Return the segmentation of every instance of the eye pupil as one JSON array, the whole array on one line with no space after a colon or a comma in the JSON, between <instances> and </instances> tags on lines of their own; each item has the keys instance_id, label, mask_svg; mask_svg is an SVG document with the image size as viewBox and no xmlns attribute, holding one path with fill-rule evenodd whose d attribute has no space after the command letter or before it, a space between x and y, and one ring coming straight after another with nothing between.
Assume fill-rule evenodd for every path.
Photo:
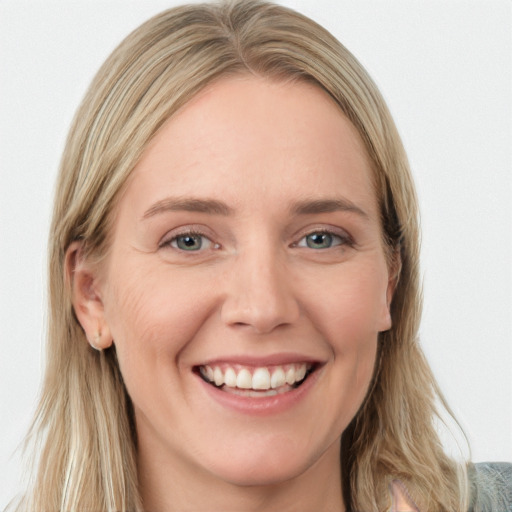
<instances>
[{"instance_id":1,"label":"eye pupil","mask_svg":"<svg viewBox=\"0 0 512 512\"><path fill-rule=\"evenodd\" d=\"M314 233L307 236L307 243L308 247L313 248L329 248L332 244L332 235L325 233Z\"/></svg>"},{"instance_id":2,"label":"eye pupil","mask_svg":"<svg viewBox=\"0 0 512 512\"><path fill-rule=\"evenodd\" d=\"M199 250L202 245L202 241L201 236L195 235L185 235L177 237L176 242L178 247L183 250Z\"/></svg>"}]
</instances>

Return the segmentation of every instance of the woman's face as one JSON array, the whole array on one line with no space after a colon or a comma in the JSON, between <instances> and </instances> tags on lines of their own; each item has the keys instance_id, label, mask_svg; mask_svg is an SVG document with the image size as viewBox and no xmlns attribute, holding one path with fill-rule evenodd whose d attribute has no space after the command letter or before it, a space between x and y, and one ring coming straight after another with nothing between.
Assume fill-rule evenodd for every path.
<instances>
[{"instance_id":1,"label":"woman's face","mask_svg":"<svg viewBox=\"0 0 512 512\"><path fill-rule=\"evenodd\" d=\"M118 206L109 256L95 285L101 298L103 330L109 329L116 346L120 367L135 410L140 457L170 463L181 472L242 484L268 484L290 479L327 460L338 461L340 436L361 405L367 391L374 367L378 333L391 327L388 306L391 290L369 160L358 134L326 93L306 83L284 83L243 76L221 80L205 89L163 126L136 166Z\"/></svg>"}]
</instances>

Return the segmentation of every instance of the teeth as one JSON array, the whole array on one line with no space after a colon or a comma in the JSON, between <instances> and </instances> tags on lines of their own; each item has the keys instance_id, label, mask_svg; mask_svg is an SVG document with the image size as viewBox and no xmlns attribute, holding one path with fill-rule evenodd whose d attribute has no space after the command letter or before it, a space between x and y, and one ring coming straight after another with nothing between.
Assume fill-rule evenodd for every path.
<instances>
[{"instance_id":1,"label":"teeth","mask_svg":"<svg viewBox=\"0 0 512 512\"><path fill-rule=\"evenodd\" d=\"M259 390L268 390L271 386L270 375L269 371L265 368L257 368L252 377L252 388Z\"/></svg>"},{"instance_id":2,"label":"teeth","mask_svg":"<svg viewBox=\"0 0 512 512\"><path fill-rule=\"evenodd\" d=\"M286 382L287 384L292 385L295 381L295 371L293 367L290 367L286 372L286 377L285 375Z\"/></svg>"},{"instance_id":3,"label":"teeth","mask_svg":"<svg viewBox=\"0 0 512 512\"><path fill-rule=\"evenodd\" d=\"M250 373L247 369L243 369L238 373L236 381L236 387L240 388L241 389L251 389L252 387L252 377Z\"/></svg>"},{"instance_id":4,"label":"teeth","mask_svg":"<svg viewBox=\"0 0 512 512\"><path fill-rule=\"evenodd\" d=\"M226 371L224 375L224 381L227 387L236 387L237 381L237 376L233 368L229 367Z\"/></svg>"},{"instance_id":5,"label":"teeth","mask_svg":"<svg viewBox=\"0 0 512 512\"><path fill-rule=\"evenodd\" d=\"M215 367L214 370L213 374L214 378L214 381L217 386L221 386L224 382L224 377L223 373L220 369L219 367Z\"/></svg>"},{"instance_id":6,"label":"teeth","mask_svg":"<svg viewBox=\"0 0 512 512\"><path fill-rule=\"evenodd\" d=\"M262 367L251 369L245 367L221 365L212 367L208 365L201 366L199 370L204 379L219 387L224 385L228 388L247 390L268 391L280 388L286 385L291 386L303 380L312 365L305 363L299 364L288 364L284 366Z\"/></svg>"},{"instance_id":7,"label":"teeth","mask_svg":"<svg viewBox=\"0 0 512 512\"><path fill-rule=\"evenodd\" d=\"M295 378L296 381L300 381L305 377L306 373L306 365L302 366L296 371Z\"/></svg>"},{"instance_id":8,"label":"teeth","mask_svg":"<svg viewBox=\"0 0 512 512\"><path fill-rule=\"evenodd\" d=\"M273 390L282 386L286 383L286 379L284 370L281 368L277 368L273 373L271 379L271 386Z\"/></svg>"}]
</instances>

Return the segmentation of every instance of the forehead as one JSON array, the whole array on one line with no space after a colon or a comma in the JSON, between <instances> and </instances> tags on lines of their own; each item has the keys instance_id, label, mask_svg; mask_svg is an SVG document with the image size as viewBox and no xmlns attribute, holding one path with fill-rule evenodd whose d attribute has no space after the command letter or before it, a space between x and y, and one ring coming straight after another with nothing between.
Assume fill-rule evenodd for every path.
<instances>
[{"instance_id":1,"label":"forehead","mask_svg":"<svg viewBox=\"0 0 512 512\"><path fill-rule=\"evenodd\" d=\"M165 123L145 150L130 180L139 192L145 190L156 199L161 194L202 195L221 194L235 203L255 197L275 198L282 201L288 196L319 196L335 193L354 195L375 204L371 164L362 140L354 126L349 122L333 99L319 86L299 81L272 81L252 76L241 75L222 79L208 86L183 107Z\"/></svg>"}]
</instances>

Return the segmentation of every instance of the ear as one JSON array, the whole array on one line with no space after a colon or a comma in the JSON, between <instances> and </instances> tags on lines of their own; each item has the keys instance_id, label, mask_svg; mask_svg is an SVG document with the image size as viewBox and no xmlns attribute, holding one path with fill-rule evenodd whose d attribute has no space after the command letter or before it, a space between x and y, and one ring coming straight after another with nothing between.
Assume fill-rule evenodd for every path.
<instances>
[{"instance_id":1,"label":"ear","mask_svg":"<svg viewBox=\"0 0 512 512\"><path fill-rule=\"evenodd\" d=\"M384 320L385 328L381 332L391 329L392 325L392 321L390 309L392 300L400 277L402 265L400 251L399 247L394 250L390 257L388 279L386 291L386 308L384 312Z\"/></svg>"},{"instance_id":2,"label":"ear","mask_svg":"<svg viewBox=\"0 0 512 512\"><path fill-rule=\"evenodd\" d=\"M71 286L73 307L77 318L83 329L90 345L97 350L102 350L110 347L113 340L105 316L104 306L101 295L99 274L98 269L84 258L82 244L78 242L73 242L66 251L65 265L67 277Z\"/></svg>"},{"instance_id":3,"label":"ear","mask_svg":"<svg viewBox=\"0 0 512 512\"><path fill-rule=\"evenodd\" d=\"M393 250L389 267L389 274L387 292L386 296L387 300L388 308L389 309L401 274L402 264L401 254L400 251L400 247Z\"/></svg>"}]
</instances>

